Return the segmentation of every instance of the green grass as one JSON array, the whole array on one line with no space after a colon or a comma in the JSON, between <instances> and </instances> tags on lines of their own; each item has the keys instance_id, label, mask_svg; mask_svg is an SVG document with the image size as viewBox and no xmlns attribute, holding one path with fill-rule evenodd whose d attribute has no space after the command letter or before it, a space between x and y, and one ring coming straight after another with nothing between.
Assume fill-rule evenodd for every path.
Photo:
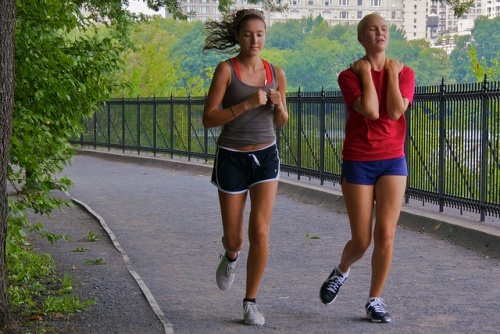
<instances>
[{"instance_id":1,"label":"green grass","mask_svg":"<svg viewBox=\"0 0 500 334\"><path fill-rule=\"evenodd\" d=\"M84 239L85 241L90 242L96 242L101 238L95 234L91 231L89 231Z\"/></svg>"},{"instance_id":2,"label":"green grass","mask_svg":"<svg viewBox=\"0 0 500 334\"><path fill-rule=\"evenodd\" d=\"M41 254L37 253L27 246L15 247L15 251L7 252L8 277L9 283L8 289L11 311L18 322L22 322L27 328L34 326L30 321L33 317L49 317L57 315L69 318L76 312L86 310L96 303L94 300L81 301L78 296L74 293L75 283L73 278L70 274L58 275L54 261L50 254ZM42 328L37 329L36 333L52 333L51 329L43 326L42 321Z\"/></svg>"}]
</instances>

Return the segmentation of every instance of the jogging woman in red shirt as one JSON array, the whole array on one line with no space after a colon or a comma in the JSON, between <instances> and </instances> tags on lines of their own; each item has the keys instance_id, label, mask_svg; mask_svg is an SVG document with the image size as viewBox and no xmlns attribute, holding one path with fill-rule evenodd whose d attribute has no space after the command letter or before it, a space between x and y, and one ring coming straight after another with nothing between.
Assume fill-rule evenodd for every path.
<instances>
[{"instance_id":1,"label":"jogging woman in red shirt","mask_svg":"<svg viewBox=\"0 0 500 334\"><path fill-rule=\"evenodd\" d=\"M342 189L351 229L351 238L344 247L339 265L335 267L320 289L320 298L324 304L331 304L337 296L339 290L346 280L353 264L363 257L370 245L373 236L374 246L371 263L372 269L370 292L365 307L367 318L374 322L386 323L391 321L391 316L383 309L385 305L381 296L392 260L394 239L406 186L407 170L404 148L406 125L405 112L412 103L415 83L413 70L403 65L400 61L385 57L389 41L389 27L386 21L377 14L369 14L358 23L358 40L365 49L365 56L351 64L350 68L340 73L338 80L348 111L343 152L342 181Z\"/></svg>"}]
</instances>

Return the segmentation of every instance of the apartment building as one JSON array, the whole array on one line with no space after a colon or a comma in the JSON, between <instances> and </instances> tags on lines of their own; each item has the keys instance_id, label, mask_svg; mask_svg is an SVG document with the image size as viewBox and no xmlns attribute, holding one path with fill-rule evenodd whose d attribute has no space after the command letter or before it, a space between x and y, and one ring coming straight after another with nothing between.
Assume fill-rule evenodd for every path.
<instances>
[{"instance_id":1,"label":"apartment building","mask_svg":"<svg viewBox=\"0 0 500 334\"><path fill-rule=\"evenodd\" d=\"M467 13L466 13L460 18L455 17L454 13L451 7L439 2L430 2L428 17L432 17L431 22L428 22L428 26L430 30L430 39L437 35L454 34L458 34L470 31L473 25L473 21L480 16L486 16L489 18L494 18L498 16L500 12L500 0L476 0Z\"/></svg>"},{"instance_id":2,"label":"apartment building","mask_svg":"<svg viewBox=\"0 0 500 334\"><path fill-rule=\"evenodd\" d=\"M403 29L408 40L419 39L424 39L433 43L441 36L448 35L469 33L475 19L480 16L486 16L493 18L500 14L500 0L477 0L468 12L461 18L456 18L452 7L443 2L428 0L287 0L280 0L288 5L288 10L282 13L274 12L266 12L267 25L271 25L276 22L282 22L287 20L321 16L331 26L339 24L357 24L363 16L370 13L377 12L391 24ZM218 0L181 0L181 7L184 13L195 14L191 19L204 21L222 18L218 8ZM256 4L249 4L247 0L235 0L232 9L237 10L243 8L254 8L262 10L262 5ZM168 10L165 17L169 17Z\"/></svg>"}]
</instances>

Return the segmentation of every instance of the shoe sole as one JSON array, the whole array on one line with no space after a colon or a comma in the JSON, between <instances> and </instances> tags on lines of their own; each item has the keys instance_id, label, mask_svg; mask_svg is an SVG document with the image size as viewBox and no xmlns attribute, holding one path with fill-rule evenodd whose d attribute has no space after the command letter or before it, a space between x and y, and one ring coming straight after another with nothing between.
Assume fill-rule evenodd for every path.
<instances>
[{"instance_id":1,"label":"shoe sole","mask_svg":"<svg viewBox=\"0 0 500 334\"><path fill-rule=\"evenodd\" d=\"M249 323L245 322L244 321L245 325L252 326L261 326L265 324L265 322L261 324L259 323Z\"/></svg>"},{"instance_id":2,"label":"shoe sole","mask_svg":"<svg viewBox=\"0 0 500 334\"><path fill-rule=\"evenodd\" d=\"M230 288L234 282L234 277L232 282L227 285L229 286L224 287L218 284L220 283L216 281L218 288L222 291L224 291Z\"/></svg>"},{"instance_id":3,"label":"shoe sole","mask_svg":"<svg viewBox=\"0 0 500 334\"><path fill-rule=\"evenodd\" d=\"M331 301L329 302L324 302L321 298L320 296L320 301L325 305L330 305L336 300L337 296Z\"/></svg>"},{"instance_id":4,"label":"shoe sole","mask_svg":"<svg viewBox=\"0 0 500 334\"><path fill-rule=\"evenodd\" d=\"M385 320L386 321L381 320L377 320L370 317L372 316L368 315L367 314L366 319L374 323L390 323L391 321L391 319L390 318Z\"/></svg>"}]
</instances>

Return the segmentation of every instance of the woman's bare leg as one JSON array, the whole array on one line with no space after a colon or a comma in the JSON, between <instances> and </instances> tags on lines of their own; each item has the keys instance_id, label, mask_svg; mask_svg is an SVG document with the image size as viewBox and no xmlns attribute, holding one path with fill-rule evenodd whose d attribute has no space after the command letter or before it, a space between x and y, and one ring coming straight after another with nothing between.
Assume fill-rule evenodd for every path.
<instances>
[{"instance_id":1,"label":"woman's bare leg","mask_svg":"<svg viewBox=\"0 0 500 334\"><path fill-rule=\"evenodd\" d=\"M276 195L277 191L278 181L262 182L254 186L250 190L251 210L249 220L248 234L249 240L249 249L247 265L247 273L246 294L245 298L252 299L257 297L259 286L266 266L268 255L268 239L271 219Z\"/></svg>"},{"instance_id":2,"label":"woman's bare leg","mask_svg":"<svg viewBox=\"0 0 500 334\"><path fill-rule=\"evenodd\" d=\"M371 243L372 231L372 221L374 198L374 186L354 184L348 182L344 179L342 182L342 190L351 228L351 238L344 247L339 268L344 272L348 272L352 264L362 258Z\"/></svg>"},{"instance_id":3,"label":"woman's bare leg","mask_svg":"<svg viewBox=\"0 0 500 334\"><path fill-rule=\"evenodd\" d=\"M222 218L223 232L222 243L228 257L234 259L243 247L244 233L244 209L247 196L247 193L235 194L230 194L219 191L219 200Z\"/></svg>"},{"instance_id":4,"label":"woman's bare leg","mask_svg":"<svg viewBox=\"0 0 500 334\"><path fill-rule=\"evenodd\" d=\"M376 202L376 215L374 233L374 249L372 257L372 277L369 297L380 297L392 262L393 250L393 246L396 230L406 186L406 176L382 176L377 181L375 186Z\"/></svg>"}]
</instances>

